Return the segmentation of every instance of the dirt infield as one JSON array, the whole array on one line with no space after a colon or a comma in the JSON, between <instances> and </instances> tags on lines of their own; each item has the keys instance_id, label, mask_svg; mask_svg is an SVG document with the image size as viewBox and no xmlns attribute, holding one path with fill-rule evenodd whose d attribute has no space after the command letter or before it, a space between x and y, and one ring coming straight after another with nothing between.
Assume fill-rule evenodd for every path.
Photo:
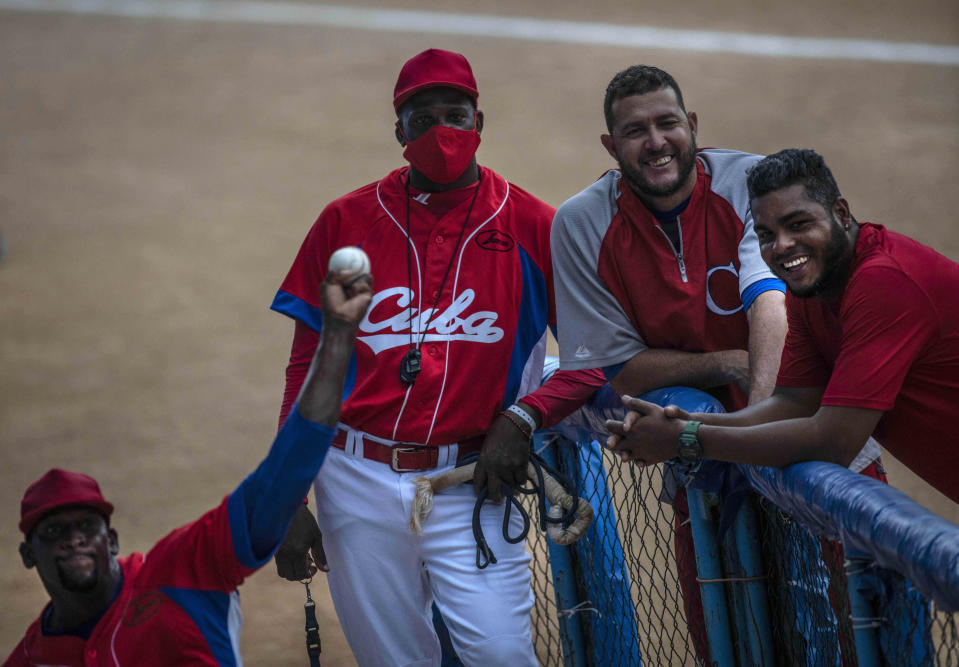
<instances>
[{"instance_id":1,"label":"dirt infield","mask_svg":"<svg viewBox=\"0 0 959 667\"><path fill-rule=\"evenodd\" d=\"M375 179L401 163L401 150L392 136L391 90L400 63L423 48L435 46L463 51L475 66L486 122L479 160L556 206L612 166L599 143L602 93L611 75L626 65L644 61L671 70L683 87L688 108L700 112L699 144L767 153L790 145L817 148L831 164L855 215L916 237L959 261L959 191L952 182L959 169L959 67L739 56L326 28L112 18L0 10L0 231L7 245L0 267L0 568L0 657L5 657L47 598L34 573L23 570L16 552L18 503L25 485L54 464L94 474L115 506L122 553L148 548L155 539L218 503L258 463L274 435L293 325L267 308L307 229L327 200ZM959 7L955 2L785 3L753 16L745 0L721 12L705 1L639 9L635 2L608 0L589 5L549 3L549 18L614 21L668 27L959 44ZM271 564L243 586L244 655L249 665L303 664L303 587L278 580ZM324 666L353 664L321 580L312 589L319 602ZM921 502L959 523L959 508L889 459L890 479ZM482 12L546 18L545 4L496 0L483 5ZM394 1L381 6L429 8L425 1ZM474 3L457 0L449 10L479 11Z\"/></svg>"}]
</instances>

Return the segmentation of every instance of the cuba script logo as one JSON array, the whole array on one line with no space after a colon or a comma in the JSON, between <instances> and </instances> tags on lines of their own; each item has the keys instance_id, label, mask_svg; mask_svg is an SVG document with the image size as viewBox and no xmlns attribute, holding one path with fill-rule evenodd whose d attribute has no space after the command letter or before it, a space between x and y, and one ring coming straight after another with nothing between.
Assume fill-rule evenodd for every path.
<instances>
[{"instance_id":1,"label":"cuba script logo","mask_svg":"<svg viewBox=\"0 0 959 667\"><path fill-rule=\"evenodd\" d=\"M424 342L464 341L491 344L502 340L504 333L502 329L494 325L498 317L497 312L487 311L467 312L475 297L475 291L467 289L457 295L453 302L443 310L428 308L421 313L415 308L410 308L415 294L408 287L396 287L381 291L374 295L367 313L359 326L358 340L363 342L376 354L387 349L409 345L411 331L418 341L421 336Z\"/></svg>"}]
</instances>

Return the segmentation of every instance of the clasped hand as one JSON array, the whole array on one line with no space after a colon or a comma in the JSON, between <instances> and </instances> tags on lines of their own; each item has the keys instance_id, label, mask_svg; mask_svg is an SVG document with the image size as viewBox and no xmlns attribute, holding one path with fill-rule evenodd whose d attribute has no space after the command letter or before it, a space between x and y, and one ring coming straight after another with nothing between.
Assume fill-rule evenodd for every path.
<instances>
[{"instance_id":1,"label":"clasped hand","mask_svg":"<svg viewBox=\"0 0 959 667\"><path fill-rule=\"evenodd\" d=\"M652 465L676 457L679 437L689 417L688 413L673 404L662 409L659 405L626 395L622 395L622 402L629 410L623 420L606 420L605 425L610 434L605 446L612 451L617 452L623 462L631 462L639 466Z\"/></svg>"}]
</instances>

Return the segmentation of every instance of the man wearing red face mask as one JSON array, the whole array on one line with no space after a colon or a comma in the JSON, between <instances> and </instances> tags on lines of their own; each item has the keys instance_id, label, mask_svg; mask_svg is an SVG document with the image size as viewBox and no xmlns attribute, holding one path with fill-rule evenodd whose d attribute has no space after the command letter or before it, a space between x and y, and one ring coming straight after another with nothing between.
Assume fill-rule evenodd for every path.
<instances>
[{"instance_id":1,"label":"man wearing red face mask","mask_svg":"<svg viewBox=\"0 0 959 667\"><path fill-rule=\"evenodd\" d=\"M316 520L304 504L276 558L279 576L294 580L314 572L307 553L325 570L342 627L359 664L440 664L441 653L430 610L433 601L442 614L458 657L466 665L536 665L531 638L529 558L522 543L509 544L502 533L503 506L486 503L479 519L497 561L480 570L471 523L476 494L483 491L495 502L524 482L532 430L556 422L581 404L605 380L599 371L561 372L540 387L548 326L555 324L549 238L553 209L475 161L484 120L471 67L462 55L432 48L404 63L394 91L395 135L409 164L329 204L310 230L271 307L296 321L281 423L297 393L323 324L317 296L331 252L347 244L364 248L377 270L371 309L361 323L334 446L314 486L317 505ZM479 456L473 485L438 493L421 537L407 528L415 478L443 473L471 454ZM522 530L514 511L510 536Z\"/></svg>"}]
</instances>

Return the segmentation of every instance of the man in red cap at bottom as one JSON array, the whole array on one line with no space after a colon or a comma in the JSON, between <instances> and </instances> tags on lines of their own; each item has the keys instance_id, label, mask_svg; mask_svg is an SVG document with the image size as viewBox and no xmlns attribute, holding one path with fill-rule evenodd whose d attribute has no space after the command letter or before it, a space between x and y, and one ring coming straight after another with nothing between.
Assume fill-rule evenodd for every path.
<instances>
[{"instance_id":1,"label":"man in red cap at bottom","mask_svg":"<svg viewBox=\"0 0 959 667\"><path fill-rule=\"evenodd\" d=\"M261 465L214 509L163 538L145 555L137 553L120 559L117 531L109 525L114 506L104 498L96 481L87 475L53 468L28 488L22 500L20 528L26 538L19 550L25 567L36 569L51 600L3 665L87 665L240 665L239 636L241 621L237 585L271 558L327 453L337 419L357 326L370 304L371 284L368 274L343 288L344 275L330 276L321 288L325 326L309 375L287 421Z\"/></svg>"}]
</instances>

